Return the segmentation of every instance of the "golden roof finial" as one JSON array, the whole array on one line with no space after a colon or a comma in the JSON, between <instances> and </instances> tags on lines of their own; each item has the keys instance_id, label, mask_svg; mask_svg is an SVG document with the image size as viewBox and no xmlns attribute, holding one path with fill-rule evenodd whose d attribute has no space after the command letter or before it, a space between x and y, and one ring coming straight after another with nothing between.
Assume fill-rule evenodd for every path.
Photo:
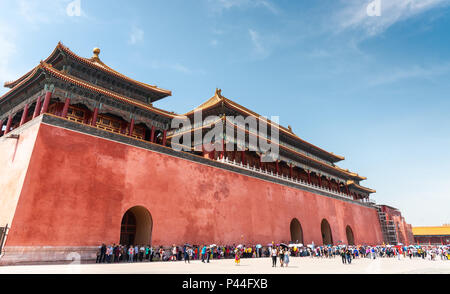
<instances>
[{"instance_id":1,"label":"golden roof finial","mask_svg":"<svg viewBox=\"0 0 450 294\"><path fill-rule=\"evenodd\" d=\"M219 97L222 97L221 93L221 89L216 88L215 95Z\"/></svg>"},{"instance_id":2,"label":"golden roof finial","mask_svg":"<svg viewBox=\"0 0 450 294\"><path fill-rule=\"evenodd\" d=\"M99 48L94 48L93 50L93 54L94 54L92 58L95 59L99 59L99 55L101 51Z\"/></svg>"},{"instance_id":3,"label":"golden roof finial","mask_svg":"<svg viewBox=\"0 0 450 294\"><path fill-rule=\"evenodd\" d=\"M289 124L288 127L288 128L291 133L293 133L292 128Z\"/></svg>"}]
</instances>

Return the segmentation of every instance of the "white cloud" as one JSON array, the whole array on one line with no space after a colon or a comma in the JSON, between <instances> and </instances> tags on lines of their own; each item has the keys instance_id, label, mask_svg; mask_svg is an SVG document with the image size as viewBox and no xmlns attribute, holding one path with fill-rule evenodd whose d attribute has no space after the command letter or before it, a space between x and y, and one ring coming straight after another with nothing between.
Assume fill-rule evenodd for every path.
<instances>
[{"instance_id":1,"label":"white cloud","mask_svg":"<svg viewBox=\"0 0 450 294\"><path fill-rule=\"evenodd\" d=\"M450 63L441 64L425 66L414 65L407 68L390 69L389 73L384 74L373 78L369 81L369 85L376 86L393 83L403 80L408 79L418 78L423 79L432 79L432 78L450 73Z\"/></svg>"},{"instance_id":2,"label":"white cloud","mask_svg":"<svg viewBox=\"0 0 450 294\"><path fill-rule=\"evenodd\" d=\"M15 36L14 29L5 24L0 22L0 45L1 43L0 50L0 95L8 90L8 89L2 87L4 82L13 80L17 78L18 73L13 70L10 63L11 59L15 56L17 50L14 37Z\"/></svg>"},{"instance_id":3,"label":"white cloud","mask_svg":"<svg viewBox=\"0 0 450 294\"><path fill-rule=\"evenodd\" d=\"M349 1L341 2L342 8L336 8L333 16L335 28L339 31L351 30L359 30L364 33L363 38L374 36L380 34L396 23L412 18L418 15L435 8L447 6L450 4L450 0L380 0L381 6L381 16L369 16L367 13L367 6L373 0L355 0Z\"/></svg>"},{"instance_id":4,"label":"white cloud","mask_svg":"<svg viewBox=\"0 0 450 294\"><path fill-rule=\"evenodd\" d=\"M133 45L144 40L144 32L143 30L139 28L134 26L132 29L132 30L129 37L129 43Z\"/></svg>"},{"instance_id":5,"label":"white cloud","mask_svg":"<svg viewBox=\"0 0 450 294\"><path fill-rule=\"evenodd\" d=\"M268 53L269 54L268 50L264 47L260 34L256 31L252 29L249 29L248 31L254 48L254 52L258 55L262 57L267 57Z\"/></svg>"},{"instance_id":6,"label":"white cloud","mask_svg":"<svg viewBox=\"0 0 450 294\"><path fill-rule=\"evenodd\" d=\"M205 72L204 70L200 69L193 69L180 63L172 63L157 61L151 61L150 66L154 69L160 69L169 70L181 73L190 75L193 74L204 74Z\"/></svg>"},{"instance_id":7,"label":"white cloud","mask_svg":"<svg viewBox=\"0 0 450 294\"><path fill-rule=\"evenodd\" d=\"M214 39L210 41L210 45L213 47L217 47L218 43L218 40Z\"/></svg>"},{"instance_id":8,"label":"white cloud","mask_svg":"<svg viewBox=\"0 0 450 294\"><path fill-rule=\"evenodd\" d=\"M313 49L308 55L308 57L315 58L324 58L331 57L332 55L328 50L322 49Z\"/></svg>"}]
</instances>

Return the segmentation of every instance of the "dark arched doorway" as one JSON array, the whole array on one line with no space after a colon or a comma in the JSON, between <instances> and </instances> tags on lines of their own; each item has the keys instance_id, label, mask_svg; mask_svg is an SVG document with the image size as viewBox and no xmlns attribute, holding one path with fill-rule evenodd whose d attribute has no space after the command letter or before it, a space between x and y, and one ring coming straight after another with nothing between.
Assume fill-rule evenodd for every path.
<instances>
[{"instance_id":1,"label":"dark arched doorway","mask_svg":"<svg viewBox=\"0 0 450 294\"><path fill-rule=\"evenodd\" d=\"M348 245L355 245L354 236L353 232L350 226L347 226L346 229L346 233Z\"/></svg>"},{"instance_id":2,"label":"dark arched doorway","mask_svg":"<svg viewBox=\"0 0 450 294\"><path fill-rule=\"evenodd\" d=\"M141 206L135 206L126 211L122 219L121 225L120 244L125 245L151 245L151 241L152 227L153 224L150 212L145 208Z\"/></svg>"},{"instance_id":3,"label":"dark arched doorway","mask_svg":"<svg viewBox=\"0 0 450 294\"><path fill-rule=\"evenodd\" d=\"M322 232L323 245L328 245L333 244L333 240L332 235L331 228L327 220L325 219L323 219L321 223L321 234Z\"/></svg>"},{"instance_id":4,"label":"dark arched doorway","mask_svg":"<svg viewBox=\"0 0 450 294\"><path fill-rule=\"evenodd\" d=\"M303 233L301 225L298 219L294 218L291 222L290 225L291 241L295 243L302 243L303 245Z\"/></svg>"}]
</instances>

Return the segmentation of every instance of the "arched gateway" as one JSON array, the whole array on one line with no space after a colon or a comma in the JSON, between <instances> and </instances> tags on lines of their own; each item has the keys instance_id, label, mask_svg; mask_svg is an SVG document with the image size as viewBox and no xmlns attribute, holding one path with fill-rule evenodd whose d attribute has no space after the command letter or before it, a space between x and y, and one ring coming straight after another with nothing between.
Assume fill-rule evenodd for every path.
<instances>
[{"instance_id":1,"label":"arched gateway","mask_svg":"<svg viewBox=\"0 0 450 294\"><path fill-rule=\"evenodd\" d=\"M323 245L326 245L333 244L333 240L332 235L331 228L327 220L325 219L323 219L321 225L321 230L323 242Z\"/></svg>"},{"instance_id":2,"label":"arched gateway","mask_svg":"<svg viewBox=\"0 0 450 294\"><path fill-rule=\"evenodd\" d=\"M144 245L151 245L152 226L153 224L151 215L149 211L145 208L141 206L135 206L126 211L122 219L121 225L120 244L125 245L137 245L135 244Z\"/></svg>"},{"instance_id":3,"label":"arched gateway","mask_svg":"<svg viewBox=\"0 0 450 294\"><path fill-rule=\"evenodd\" d=\"M353 232L350 226L347 226L346 229L346 233L348 245L355 245L354 236Z\"/></svg>"},{"instance_id":4,"label":"arched gateway","mask_svg":"<svg viewBox=\"0 0 450 294\"><path fill-rule=\"evenodd\" d=\"M303 233L301 225L297 218L295 218L291 221L290 225L291 241L295 243L303 243Z\"/></svg>"}]
</instances>

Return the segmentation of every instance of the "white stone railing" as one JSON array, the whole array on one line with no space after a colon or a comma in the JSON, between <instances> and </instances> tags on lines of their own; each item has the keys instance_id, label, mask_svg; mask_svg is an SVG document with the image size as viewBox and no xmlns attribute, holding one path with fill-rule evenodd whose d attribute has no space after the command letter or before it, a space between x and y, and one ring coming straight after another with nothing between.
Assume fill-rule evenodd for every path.
<instances>
[{"instance_id":1,"label":"white stone railing","mask_svg":"<svg viewBox=\"0 0 450 294\"><path fill-rule=\"evenodd\" d=\"M274 173L271 171L267 171L263 169L255 167L250 166L248 163L245 165L240 162L232 161L224 157L224 158L216 160L222 163L234 166L247 170L255 172L268 176L281 180L305 187L315 190L323 192L342 198L358 202L362 202L367 204L371 204L370 199L360 200L356 200L352 197L344 193L339 192L335 191L306 182L300 179L300 180L286 176Z\"/></svg>"}]
</instances>

